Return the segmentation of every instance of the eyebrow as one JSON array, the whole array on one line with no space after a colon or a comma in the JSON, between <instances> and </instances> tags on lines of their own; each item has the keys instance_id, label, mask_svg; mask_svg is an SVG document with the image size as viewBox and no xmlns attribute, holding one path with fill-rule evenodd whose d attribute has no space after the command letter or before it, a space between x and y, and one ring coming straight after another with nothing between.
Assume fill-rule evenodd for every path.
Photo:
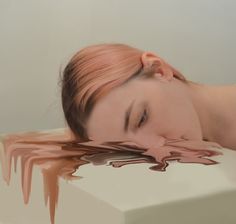
<instances>
[{"instance_id":1,"label":"eyebrow","mask_svg":"<svg viewBox=\"0 0 236 224\"><path fill-rule=\"evenodd\" d=\"M130 116L133 106L133 105L135 101L134 99L128 108L125 113L125 119L124 128L123 129L125 133L127 132L129 124Z\"/></svg>"}]
</instances>

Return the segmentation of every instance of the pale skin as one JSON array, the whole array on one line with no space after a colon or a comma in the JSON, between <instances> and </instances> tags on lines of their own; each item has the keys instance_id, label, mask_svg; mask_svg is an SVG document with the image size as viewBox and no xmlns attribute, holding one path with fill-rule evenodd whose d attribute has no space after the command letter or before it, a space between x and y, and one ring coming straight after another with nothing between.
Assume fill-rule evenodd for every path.
<instances>
[{"instance_id":1,"label":"pale skin","mask_svg":"<svg viewBox=\"0 0 236 224\"><path fill-rule=\"evenodd\" d=\"M163 59L151 52L144 52L141 57L143 66L147 66L153 63L159 63L160 67L155 74L152 79L142 80L140 79L132 80L126 84L113 89L95 105L87 124L88 137L93 140L104 141L114 141L118 140L125 141L132 141L140 144L146 147L151 147L157 143L159 136L172 139L189 139L206 140L216 142L224 147L236 150L236 85L208 85L191 82L188 85L175 78L171 72L161 67ZM130 115L128 128L127 132L124 131L125 113L133 101L134 103Z\"/></svg>"}]
</instances>

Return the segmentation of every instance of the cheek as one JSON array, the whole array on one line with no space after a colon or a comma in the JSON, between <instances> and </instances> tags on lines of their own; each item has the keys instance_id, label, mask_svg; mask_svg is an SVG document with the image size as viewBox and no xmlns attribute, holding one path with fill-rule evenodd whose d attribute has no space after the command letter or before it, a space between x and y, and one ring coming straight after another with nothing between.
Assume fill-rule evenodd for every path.
<instances>
[{"instance_id":1,"label":"cheek","mask_svg":"<svg viewBox=\"0 0 236 224\"><path fill-rule=\"evenodd\" d=\"M157 106L153 107L153 113L151 119L150 126L150 130L154 130L157 135L163 136L169 138L181 138L184 136L189 138L199 138L200 132L200 125L197 117L195 112L190 104L186 103L174 102L164 102Z\"/></svg>"},{"instance_id":2,"label":"cheek","mask_svg":"<svg viewBox=\"0 0 236 224\"><path fill-rule=\"evenodd\" d=\"M202 134L201 132L201 128L198 117L194 109L190 106L185 105L187 106L173 108L173 110L165 114L168 116L168 122L166 123L167 127L167 132L173 136L177 138L196 139L201 139Z\"/></svg>"}]
</instances>

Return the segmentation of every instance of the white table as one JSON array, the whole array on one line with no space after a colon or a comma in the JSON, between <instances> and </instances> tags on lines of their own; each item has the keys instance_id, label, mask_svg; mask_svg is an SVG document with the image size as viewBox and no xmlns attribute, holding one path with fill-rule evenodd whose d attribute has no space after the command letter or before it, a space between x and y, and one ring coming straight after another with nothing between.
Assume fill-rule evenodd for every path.
<instances>
[{"instance_id":1,"label":"white table","mask_svg":"<svg viewBox=\"0 0 236 224\"><path fill-rule=\"evenodd\" d=\"M150 170L151 164L139 164L129 165L119 168L104 165L100 166L95 166L91 164L82 166L77 170L76 174L85 178L70 182L60 179L59 203L56 212L56 224L143 224L224 224L236 224L236 152L228 149L223 149L224 155L213 158L221 163L214 165L188 164L183 164L175 162L171 163L166 172L158 172ZM42 176L39 168L35 167L33 176L31 197L28 205L24 205L21 189L20 168L18 165L17 174L12 173L11 183L8 187L0 177L0 224L50 224L48 208L44 206Z\"/></svg>"}]
</instances>

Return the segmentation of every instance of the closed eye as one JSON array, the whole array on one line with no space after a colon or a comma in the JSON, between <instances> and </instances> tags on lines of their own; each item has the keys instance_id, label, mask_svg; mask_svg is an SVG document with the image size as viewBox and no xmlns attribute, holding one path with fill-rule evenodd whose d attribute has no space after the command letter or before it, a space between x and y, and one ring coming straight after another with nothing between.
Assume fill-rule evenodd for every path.
<instances>
[{"instance_id":1,"label":"closed eye","mask_svg":"<svg viewBox=\"0 0 236 224\"><path fill-rule=\"evenodd\" d=\"M138 128L143 125L144 121L145 122L147 118L147 111L145 108L144 111L141 118L140 118L139 122L137 126L138 126Z\"/></svg>"}]
</instances>

